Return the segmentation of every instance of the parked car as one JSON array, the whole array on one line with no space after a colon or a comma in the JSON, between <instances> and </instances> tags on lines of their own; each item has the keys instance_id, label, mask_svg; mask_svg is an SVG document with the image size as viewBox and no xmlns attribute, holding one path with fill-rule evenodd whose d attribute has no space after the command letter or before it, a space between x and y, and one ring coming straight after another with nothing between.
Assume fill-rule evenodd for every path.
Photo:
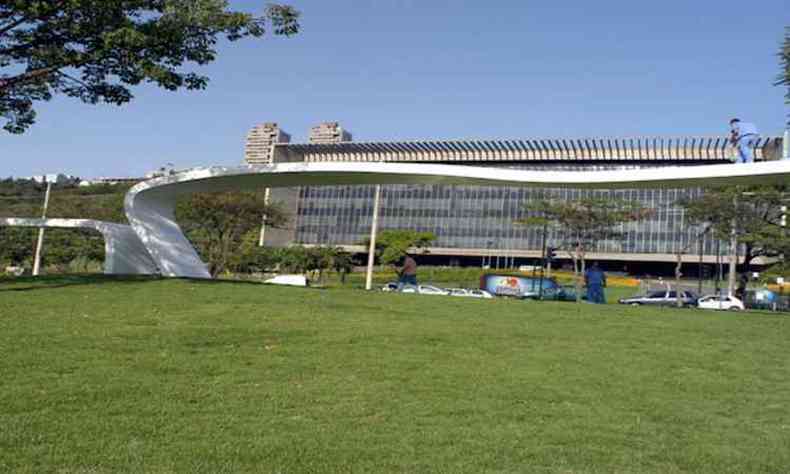
<instances>
[{"instance_id":1,"label":"parked car","mask_svg":"<svg viewBox=\"0 0 790 474\"><path fill-rule=\"evenodd\" d=\"M450 288L448 288L447 291L450 296L468 297L479 298L494 298L491 294L486 291L477 289Z\"/></svg>"},{"instance_id":2,"label":"parked car","mask_svg":"<svg viewBox=\"0 0 790 474\"><path fill-rule=\"evenodd\" d=\"M743 311L746 309L743 301L733 296L717 295L708 295L699 299L697 304L698 308L705 309L737 311Z\"/></svg>"},{"instance_id":3,"label":"parked car","mask_svg":"<svg viewBox=\"0 0 790 474\"><path fill-rule=\"evenodd\" d=\"M388 292L398 291L399 282L389 282L381 288L381 291Z\"/></svg>"},{"instance_id":4,"label":"parked car","mask_svg":"<svg viewBox=\"0 0 790 474\"><path fill-rule=\"evenodd\" d=\"M564 285L549 288L545 288L542 295L542 299L548 301L557 301L576 302L576 290L574 285ZM586 300L587 298L585 294L582 294L581 299ZM539 295L535 295L530 298L537 299Z\"/></svg>"},{"instance_id":5,"label":"parked car","mask_svg":"<svg viewBox=\"0 0 790 474\"><path fill-rule=\"evenodd\" d=\"M661 306L677 306L677 293L674 291L663 290L651 292L646 295L620 299L618 303L638 306L642 305ZM688 306L696 306L697 302L697 298L695 294L689 291L681 291L680 295L681 305L685 307Z\"/></svg>"},{"instance_id":6,"label":"parked car","mask_svg":"<svg viewBox=\"0 0 790 474\"><path fill-rule=\"evenodd\" d=\"M448 295L448 290L429 285L406 285L401 289L401 293L414 293L430 295Z\"/></svg>"}]
</instances>

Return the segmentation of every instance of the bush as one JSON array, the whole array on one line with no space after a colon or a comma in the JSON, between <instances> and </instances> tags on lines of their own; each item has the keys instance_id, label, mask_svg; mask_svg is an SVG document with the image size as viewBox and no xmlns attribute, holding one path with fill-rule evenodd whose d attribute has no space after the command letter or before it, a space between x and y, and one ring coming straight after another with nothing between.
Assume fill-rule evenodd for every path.
<instances>
[{"instance_id":1,"label":"bush","mask_svg":"<svg viewBox=\"0 0 790 474\"><path fill-rule=\"evenodd\" d=\"M88 257L81 256L70 261L66 267L66 271L69 273L103 273L103 265L101 262L87 258Z\"/></svg>"}]
</instances>

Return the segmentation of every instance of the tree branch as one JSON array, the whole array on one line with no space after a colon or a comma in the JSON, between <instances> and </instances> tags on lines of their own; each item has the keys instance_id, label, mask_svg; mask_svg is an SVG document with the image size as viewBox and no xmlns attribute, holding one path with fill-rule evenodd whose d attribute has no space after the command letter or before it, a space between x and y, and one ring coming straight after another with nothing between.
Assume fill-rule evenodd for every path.
<instances>
[{"instance_id":1,"label":"tree branch","mask_svg":"<svg viewBox=\"0 0 790 474\"><path fill-rule=\"evenodd\" d=\"M1 28L0 29L0 38L9 32L25 23L36 20L41 21L45 21L47 20L57 13L66 0L57 0L49 11L41 15L32 17L22 17Z\"/></svg>"},{"instance_id":2,"label":"tree branch","mask_svg":"<svg viewBox=\"0 0 790 474\"><path fill-rule=\"evenodd\" d=\"M35 80L44 76L46 76L58 71L60 68L66 66L50 66L50 67L38 69L8 78L0 78L0 94L8 90L17 85Z\"/></svg>"}]
</instances>

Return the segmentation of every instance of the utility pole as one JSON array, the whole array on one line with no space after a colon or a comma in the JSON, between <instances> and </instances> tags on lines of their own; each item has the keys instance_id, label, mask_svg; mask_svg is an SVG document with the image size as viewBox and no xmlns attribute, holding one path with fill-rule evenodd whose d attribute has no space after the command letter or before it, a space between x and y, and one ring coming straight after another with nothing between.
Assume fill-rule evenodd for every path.
<instances>
[{"instance_id":1,"label":"utility pole","mask_svg":"<svg viewBox=\"0 0 790 474\"><path fill-rule=\"evenodd\" d=\"M720 246L721 242L717 237L716 244L716 269L715 292L716 295L720 295L720 283L722 274L721 269L721 251Z\"/></svg>"},{"instance_id":2,"label":"utility pole","mask_svg":"<svg viewBox=\"0 0 790 474\"><path fill-rule=\"evenodd\" d=\"M733 217L731 221L730 242L730 256L728 280L728 295L734 295L736 283L737 269L737 248L738 244L737 237L737 217ZM733 208L737 215L737 194L733 199Z\"/></svg>"},{"instance_id":3,"label":"utility pole","mask_svg":"<svg viewBox=\"0 0 790 474\"><path fill-rule=\"evenodd\" d=\"M372 290L372 285L373 271L375 256L375 249L379 214L381 187L381 185L376 185L375 189L374 202L370 239L368 253L368 257L366 279L366 290Z\"/></svg>"},{"instance_id":4,"label":"utility pole","mask_svg":"<svg viewBox=\"0 0 790 474\"><path fill-rule=\"evenodd\" d=\"M703 274L703 258L704 238L704 234L700 233L699 236L699 241L698 245L699 245L698 251L699 255L698 276L698 295L702 298Z\"/></svg>"},{"instance_id":5,"label":"utility pole","mask_svg":"<svg viewBox=\"0 0 790 474\"><path fill-rule=\"evenodd\" d=\"M539 283L539 295L538 299L542 301L543 293L543 289L544 271L546 264L546 252L547 230L547 224L545 221L543 227L542 244L541 263L541 267Z\"/></svg>"},{"instance_id":6,"label":"utility pole","mask_svg":"<svg viewBox=\"0 0 790 474\"><path fill-rule=\"evenodd\" d=\"M42 225L39 230L35 254L33 270L33 276L38 276L40 272L40 262L44 236L44 228ZM46 219L46 216L49 202L52 183L51 181L47 180L47 184L42 214L42 219Z\"/></svg>"}]
</instances>

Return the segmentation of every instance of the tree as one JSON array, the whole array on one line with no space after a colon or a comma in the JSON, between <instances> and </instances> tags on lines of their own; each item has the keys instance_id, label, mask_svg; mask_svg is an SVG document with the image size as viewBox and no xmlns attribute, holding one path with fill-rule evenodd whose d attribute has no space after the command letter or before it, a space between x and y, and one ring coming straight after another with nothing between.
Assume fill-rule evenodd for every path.
<instances>
[{"instance_id":1,"label":"tree","mask_svg":"<svg viewBox=\"0 0 790 474\"><path fill-rule=\"evenodd\" d=\"M280 249L276 252L276 261L280 271L288 273L305 273L310 265L309 258L306 247L299 245L291 245L291 246Z\"/></svg>"},{"instance_id":2,"label":"tree","mask_svg":"<svg viewBox=\"0 0 790 474\"><path fill-rule=\"evenodd\" d=\"M332 267L334 271L340 275L341 284L346 284L347 275L352 272L355 264L355 261L352 254L343 250L344 249L337 247L332 261Z\"/></svg>"},{"instance_id":3,"label":"tree","mask_svg":"<svg viewBox=\"0 0 790 474\"><path fill-rule=\"evenodd\" d=\"M790 104L790 27L786 27L783 44L781 46L778 55L780 59L780 63L782 70L778 76L775 85L780 86L785 86L786 90L785 95L785 102Z\"/></svg>"},{"instance_id":4,"label":"tree","mask_svg":"<svg viewBox=\"0 0 790 474\"><path fill-rule=\"evenodd\" d=\"M577 301L581 300L582 281L586 266L586 256L588 251L594 249L599 241L619 238L622 233L619 228L622 224L644 219L653 212L630 201L608 198L584 197L577 200L539 200L525 206L528 216L516 223L528 225L552 226L558 229L559 242L551 243L567 253L573 261L576 284Z\"/></svg>"},{"instance_id":5,"label":"tree","mask_svg":"<svg viewBox=\"0 0 790 474\"><path fill-rule=\"evenodd\" d=\"M265 192L250 192L196 193L178 203L176 209L176 218L187 236L207 263L212 276L216 276L225 271L230 270L233 263L234 254L238 253L246 237L260 227L262 213L266 215L266 226L277 227L284 225L287 221L287 216L280 205L267 203Z\"/></svg>"},{"instance_id":6,"label":"tree","mask_svg":"<svg viewBox=\"0 0 790 474\"><path fill-rule=\"evenodd\" d=\"M734 227L738 242L743 246L743 262L740 271L751 271L754 260L758 258L773 260L781 259L785 255L790 255L787 251L790 244L786 235L786 228L782 226L783 206L787 206L790 199L790 186L760 186L740 187L709 189L700 197L680 201L679 205L684 208L690 221L710 227L714 237L721 240L729 239Z\"/></svg>"},{"instance_id":7,"label":"tree","mask_svg":"<svg viewBox=\"0 0 790 474\"><path fill-rule=\"evenodd\" d=\"M421 249L427 247L436 240L435 234L428 232L418 232L411 230L386 230L376 237L376 254L381 264L396 264L414 248ZM367 248L370 240L366 240L364 244Z\"/></svg>"},{"instance_id":8,"label":"tree","mask_svg":"<svg viewBox=\"0 0 790 474\"><path fill-rule=\"evenodd\" d=\"M4 129L12 133L23 133L35 120L34 102L50 100L55 94L63 94L93 104L101 102L119 105L129 102L133 97L130 87L149 82L171 91L181 89L198 90L207 87L208 78L195 72L192 65L206 65L217 57L216 45L221 37L233 41L248 37L260 37L269 29L276 35L292 35L299 31L299 13L288 5L270 4L261 16L229 9L228 0L17 0L0 2L0 113L5 119Z\"/></svg>"},{"instance_id":9,"label":"tree","mask_svg":"<svg viewBox=\"0 0 790 474\"><path fill-rule=\"evenodd\" d=\"M686 218L685 220L682 219L677 233L678 238L675 243L675 255L676 259L675 270L675 280L676 306L680 308L684 305L680 285L682 275L683 257L696 242L702 247L704 237L710 233L711 227L709 223L701 222ZM690 230L693 230L691 238L687 238ZM701 274L700 277L700 289L701 287Z\"/></svg>"}]
</instances>

